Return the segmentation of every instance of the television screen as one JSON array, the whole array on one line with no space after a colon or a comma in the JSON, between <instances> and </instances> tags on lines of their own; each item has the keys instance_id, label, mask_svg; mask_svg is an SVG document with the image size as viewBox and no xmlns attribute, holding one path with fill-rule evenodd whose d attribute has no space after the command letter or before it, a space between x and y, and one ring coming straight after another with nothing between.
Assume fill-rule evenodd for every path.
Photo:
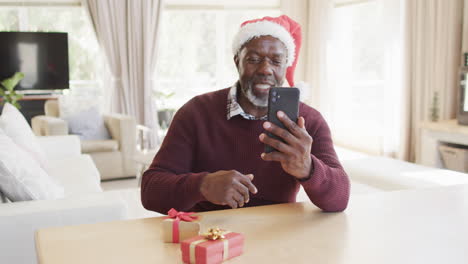
<instances>
[{"instance_id":1,"label":"television screen","mask_svg":"<svg viewBox=\"0 0 468 264\"><path fill-rule=\"evenodd\" d=\"M10 77L16 72L22 72L25 76L15 89L18 90L46 90L65 89L69 88L68 40L67 33L18 32L0 32L0 80Z\"/></svg>"}]
</instances>

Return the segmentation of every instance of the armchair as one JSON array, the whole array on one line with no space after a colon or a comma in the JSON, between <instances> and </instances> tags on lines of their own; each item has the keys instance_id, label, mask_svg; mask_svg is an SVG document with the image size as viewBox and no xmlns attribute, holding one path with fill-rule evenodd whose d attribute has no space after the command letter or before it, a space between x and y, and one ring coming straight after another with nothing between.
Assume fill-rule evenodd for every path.
<instances>
[{"instance_id":1,"label":"armchair","mask_svg":"<svg viewBox=\"0 0 468 264\"><path fill-rule=\"evenodd\" d=\"M135 119L129 116L118 114L106 114L104 117L104 122L111 136L110 140L80 140L82 152L91 156L101 176L101 180L120 178L133 177L136 175L136 166L133 158L136 147L136 123ZM45 115L37 116L32 118L31 122L34 133L39 136L67 135L69 132L67 121L59 118L59 108L57 100L48 100L45 104Z\"/></svg>"}]
</instances>

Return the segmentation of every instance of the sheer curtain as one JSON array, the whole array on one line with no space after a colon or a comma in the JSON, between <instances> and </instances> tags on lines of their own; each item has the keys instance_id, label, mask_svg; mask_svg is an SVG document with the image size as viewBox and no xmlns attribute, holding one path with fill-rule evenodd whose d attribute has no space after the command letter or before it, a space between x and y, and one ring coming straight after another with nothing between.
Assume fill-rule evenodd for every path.
<instances>
[{"instance_id":1,"label":"sheer curtain","mask_svg":"<svg viewBox=\"0 0 468 264\"><path fill-rule=\"evenodd\" d=\"M296 72L296 80L305 80L310 87L306 102L321 111L330 125L335 143L346 147L373 153L394 156L397 151L399 140L398 111L394 111L393 106L400 110L401 96L401 45L399 1L391 0L360 1L302 0L282 1L281 10L299 22L303 29L303 47Z\"/></svg>"},{"instance_id":2,"label":"sheer curtain","mask_svg":"<svg viewBox=\"0 0 468 264\"><path fill-rule=\"evenodd\" d=\"M430 119L430 110L435 92L439 95L439 115L441 120L455 118L457 101L456 100L459 78L458 74L461 58L461 46L463 11L463 0L406 0L405 5L405 28L406 32L405 49L405 65L406 69L405 88L405 125L403 129L402 147L399 157L414 161L420 144L419 126L421 122Z\"/></svg>"},{"instance_id":3,"label":"sheer curtain","mask_svg":"<svg viewBox=\"0 0 468 264\"><path fill-rule=\"evenodd\" d=\"M297 21L302 26L303 40L298 62L295 73L295 82L303 81L307 83L308 91L302 91L305 93L303 100L312 106L321 109L326 107L326 103L323 105L321 92L327 90L327 71L326 67L327 61L327 41L328 43L331 27L331 23L332 1L328 0L282 0L280 7L282 12Z\"/></svg>"},{"instance_id":4,"label":"sheer curtain","mask_svg":"<svg viewBox=\"0 0 468 264\"><path fill-rule=\"evenodd\" d=\"M315 0L283 0L281 4L282 11L302 23L305 41L296 76L298 80L304 80L311 84L309 103L318 108L326 118L331 128L335 144L374 154L414 161L419 142L419 125L421 121L428 120L434 94L437 90L439 98L439 115L441 119L455 118L456 96L461 47L463 0L364 0L360 1L344 0L327 1ZM329 3L334 3L330 13L324 10L330 10Z\"/></svg>"},{"instance_id":5,"label":"sheer curtain","mask_svg":"<svg viewBox=\"0 0 468 264\"><path fill-rule=\"evenodd\" d=\"M91 18L101 49L105 56L112 76L107 83L109 94L109 111L131 115L136 118L137 122L153 129L157 127L157 117L152 98L152 78L156 63L156 44L158 27L161 9L161 0L83 0L83 5ZM155 144L157 139L153 139L151 145Z\"/></svg>"},{"instance_id":6,"label":"sheer curtain","mask_svg":"<svg viewBox=\"0 0 468 264\"><path fill-rule=\"evenodd\" d=\"M399 0L376 0L372 1L337 1L333 7L331 38L328 48L328 87L322 93L324 107L322 111L328 119L333 133L336 144L350 148L378 155L395 156L399 148L402 110L402 53L401 6Z\"/></svg>"}]
</instances>

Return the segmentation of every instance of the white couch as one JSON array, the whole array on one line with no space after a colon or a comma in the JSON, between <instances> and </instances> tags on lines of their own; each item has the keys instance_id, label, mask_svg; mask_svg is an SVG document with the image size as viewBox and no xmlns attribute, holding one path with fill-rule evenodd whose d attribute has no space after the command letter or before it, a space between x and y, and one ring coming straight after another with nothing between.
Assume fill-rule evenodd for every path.
<instances>
[{"instance_id":1,"label":"white couch","mask_svg":"<svg viewBox=\"0 0 468 264\"><path fill-rule=\"evenodd\" d=\"M357 195L362 195L380 192L405 190L435 187L445 185L468 184L468 174L444 169L433 168L403 161L390 158L369 155L359 152L349 150L341 147L335 146L337 154L344 168L351 180L351 200ZM298 201L307 201L308 197L302 188L297 198Z\"/></svg>"},{"instance_id":2,"label":"white couch","mask_svg":"<svg viewBox=\"0 0 468 264\"><path fill-rule=\"evenodd\" d=\"M100 184L100 176L90 156L81 154L80 143L78 136L55 136L51 137L39 137L39 141L42 148L46 153L49 166L47 170L49 175L64 188L65 198L58 200L50 200L0 203L0 263L36 263L34 236L35 231L40 228L56 226L93 223L124 219L128 217L127 206L119 192L113 192L103 193Z\"/></svg>"},{"instance_id":3,"label":"white couch","mask_svg":"<svg viewBox=\"0 0 468 264\"><path fill-rule=\"evenodd\" d=\"M367 188L372 188L372 190L385 191L392 191L435 187L443 185L468 184L468 174L445 169L433 168L421 165L390 158L368 155L348 150L343 148L337 147L337 152L342 164L349 176L358 188L361 183Z\"/></svg>"}]
</instances>

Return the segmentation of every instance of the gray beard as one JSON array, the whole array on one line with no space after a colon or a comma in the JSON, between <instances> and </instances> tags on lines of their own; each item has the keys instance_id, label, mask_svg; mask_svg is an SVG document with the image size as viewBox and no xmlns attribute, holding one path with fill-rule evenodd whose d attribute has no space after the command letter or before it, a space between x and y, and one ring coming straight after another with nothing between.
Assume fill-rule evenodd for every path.
<instances>
[{"instance_id":1,"label":"gray beard","mask_svg":"<svg viewBox=\"0 0 468 264\"><path fill-rule=\"evenodd\" d=\"M243 93L250 102L254 105L258 107L262 107L263 108L268 107L268 97L267 97L264 99L263 99L256 97L252 91L252 87L250 85L248 90L247 88L247 91L245 91L242 89L241 89Z\"/></svg>"}]
</instances>

